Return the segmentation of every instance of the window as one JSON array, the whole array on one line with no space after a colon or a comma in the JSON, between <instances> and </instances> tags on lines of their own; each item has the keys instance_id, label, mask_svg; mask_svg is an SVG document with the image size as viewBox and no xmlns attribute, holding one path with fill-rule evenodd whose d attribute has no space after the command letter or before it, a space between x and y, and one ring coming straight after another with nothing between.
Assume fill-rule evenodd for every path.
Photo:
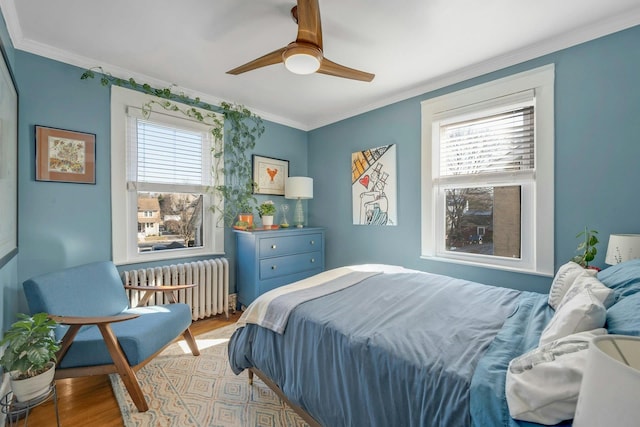
<instances>
[{"instance_id":1,"label":"window","mask_svg":"<svg viewBox=\"0 0 640 427\"><path fill-rule=\"evenodd\" d=\"M167 112L158 106L148 118L143 116L141 106L153 97L118 87L112 87L112 178L113 257L115 263L128 263L223 253L223 229L215 225L220 223L210 208L213 203L213 196L206 190L211 184L211 136L206 125L187 118L179 112Z\"/></svg>"},{"instance_id":2,"label":"window","mask_svg":"<svg viewBox=\"0 0 640 427\"><path fill-rule=\"evenodd\" d=\"M548 66L424 101L422 105L422 207L422 257L549 275L553 275L553 145L553 98L554 66Z\"/></svg>"}]
</instances>

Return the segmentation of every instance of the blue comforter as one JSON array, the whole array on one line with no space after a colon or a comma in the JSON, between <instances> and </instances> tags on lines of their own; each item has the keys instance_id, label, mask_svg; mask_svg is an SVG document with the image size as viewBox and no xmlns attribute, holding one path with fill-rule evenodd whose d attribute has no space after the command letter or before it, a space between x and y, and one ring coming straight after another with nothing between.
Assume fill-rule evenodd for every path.
<instances>
[{"instance_id":1,"label":"blue comforter","mask_svg":"<svg viewBox=\"0 0 640 427\"><path fill-rule=\"evenodd\" d=\"M422 272L376 275L348 288L299 305L291 314L285 332L281 335L252 324L238 329L229 342L229 359L235 373L255 366L276 382L287 396L325 426L431 426L510 425L504 421L504 373L512 353L500 349L502 344L511 349L513 340L519 340L517 352L534 347L542 329L550 316L542 307L545 295L500 288ZM525 321L534 323L529 327L503 327L516 322L526 312ZM538 307L532 311L522 308L527 304ZM488 363L485 355L489 348L492 359ZM487 386L493 395L486 392L485 381L494 381ZM482 367L482 378L476 373L478 365Z\"/></svg>"}]
</instances>

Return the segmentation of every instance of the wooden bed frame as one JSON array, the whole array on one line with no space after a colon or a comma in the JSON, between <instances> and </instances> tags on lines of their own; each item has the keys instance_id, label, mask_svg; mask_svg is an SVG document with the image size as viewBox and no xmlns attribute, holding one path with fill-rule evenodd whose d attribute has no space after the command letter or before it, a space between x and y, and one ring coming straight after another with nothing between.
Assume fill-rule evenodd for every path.
<instances>
[{"instance_id":1,"label":"wooden bed frame","mask_svg":"<svg viewBox=\"0 0 640 427\"><path fill-rule=\"evenodd\" d=\"M322 425L318 422L302 408L289 400L279 386L265 374L255 367L249 368L248 369L249 384L253 384L254 373L256 375L272 390L292 409L307 423L312 427L322 427Z\"/></svg>"}]
</instances>

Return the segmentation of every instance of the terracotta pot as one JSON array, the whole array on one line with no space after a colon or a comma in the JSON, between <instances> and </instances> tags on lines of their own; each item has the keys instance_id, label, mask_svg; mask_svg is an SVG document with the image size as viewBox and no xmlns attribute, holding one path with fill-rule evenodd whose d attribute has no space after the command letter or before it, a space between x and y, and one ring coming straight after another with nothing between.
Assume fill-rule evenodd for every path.
<instances>
[{"instance_id":1,"label":"terracotta pot","mask_svg":"<svg viewBox=\"0 0 640 427\"><path fill-rule=\"evenodd\" d=\"M253 225L253 214L249 213L238 214L238 220L241 221L245 222L247 223L249 228L251 228Z\"/></svg>"}]
</instances>

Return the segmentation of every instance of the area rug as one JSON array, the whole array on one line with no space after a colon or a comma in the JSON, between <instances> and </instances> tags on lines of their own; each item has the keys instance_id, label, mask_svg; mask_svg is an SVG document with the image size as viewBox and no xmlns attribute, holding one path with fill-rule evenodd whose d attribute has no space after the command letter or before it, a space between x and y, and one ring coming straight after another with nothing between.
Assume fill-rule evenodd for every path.
<instances>
[{"instance_id":1,"label":"area rug","mask_svg":"<svg viewBox=\"0 0 640 427\"><path fill-rule=\"evenodd\" d=\"M262 426L266 427L307 426L305 422L256 376L251 386L246 372L237 376L232 372L228 361L227 348L228 341L236 326L230 325L196 337L201 355L195 358L183 341L171 345L136 373L150 409L143 413L138 412L118 375L112 374L110 378L126 427L168 427L172 426L215 427L245 427Z\"/></svg>"}]
</instances>

